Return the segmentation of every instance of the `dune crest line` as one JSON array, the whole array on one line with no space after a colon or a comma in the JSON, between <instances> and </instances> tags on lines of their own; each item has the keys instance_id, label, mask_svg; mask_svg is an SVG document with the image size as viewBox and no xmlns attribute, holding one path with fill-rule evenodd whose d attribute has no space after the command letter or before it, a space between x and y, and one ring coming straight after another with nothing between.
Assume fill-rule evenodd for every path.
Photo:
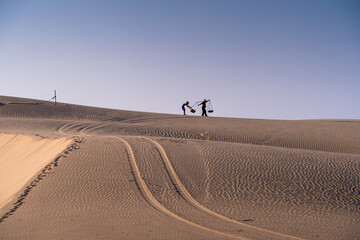
<instances>
[{"instance_id":1,"label":"dune crest line","mask_svg":"<svg viewBox=\"0 0 360 240\"><path fill-rule=\"evenodd\" d=\"M7 218L14 214L25 202L26 198L35 187L48 175L54 173L55 169L58 165L60 160L64 159L69 155L71 151L79 149L79 144L84 140L78 136L74 136L69 144L59 153L46 165L31 178L29 178L33 180L28 180L28 184L25 185L21 188L23 189L22 194L17 196L16 201L17 202L13 202L12 207L0 217L0 223L4 222ZM4 205L9 204L5 202ZM17 180L20 181L22 180Z\"/></svg>"},{"instance_id":2,"label":"dune crest line","mask_svg":"<svg viewBox=\"0 0 360 240\"><path fill-rule=\"evenodd\" d=\"M167 209L157 201L148 188L145 182L142 178L138 167L135 158L133 151L131 147L127 141L122 138L118 137L113 137L121 141L125 147L135 180L141 193L147 202L159 211L172 218L182 222L204 230L212 232L219 235L225 236L230 238L246 240L247 238L237 236L229 234L208 228L189 221L173 213Z\"/></svg>"},{"instance_id":3,"label":"dune crest line","mask_svg":"<svg viewBox=\"0 0 360 240\"><path fill-rule=\"evenodd\" d=\"M299 240L304 240L300 238L265 229L260 228L239 222L214 212L197 202L186 189L184 185L182 184L170 162L165 151L161 145L156 141L152 139L145 137L136 137L139 138L144 139L149 141L157 148L166 167L170 177L174 183L175 186L180 193L185 199L189 203L194 206L194 207L214 216L230 222L238 224L240 226L263 232L280 237Z\"/></svg>"}]
</instances>

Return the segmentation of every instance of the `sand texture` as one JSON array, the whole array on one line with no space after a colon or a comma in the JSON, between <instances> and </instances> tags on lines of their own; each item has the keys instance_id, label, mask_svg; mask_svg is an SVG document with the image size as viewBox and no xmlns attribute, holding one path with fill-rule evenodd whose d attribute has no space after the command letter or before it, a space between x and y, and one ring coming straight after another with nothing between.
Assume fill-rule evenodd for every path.
<instances>
[{"instance_id":1,"label":"sand texture","mask_svg":"<svg viewBox=\"0 0 360 240\"><path fill-rule=\"evenodd\" d=\"M4 135L0 134L0 173L1 171L0 180L0 208L4 206L18 191L22 189L27 182L40 170L47 164L53 160L57 155L71 143L71 140L66 138L54 139L44 139L18 135Z\"/></svg>"},{"instance_id":2,"label":"sand texture","mask_svg":"<svg viewBox=\"0 0 360 240\"><path fill-rule=\"evenodd\" d=\"M297 121L223 118L190 116L137 112L97 108L60 103L43 103L37 100L8 97L0 97L0 204L0 239L265 239L360 239L360 120L307 120Z\"/></svg>"}]
</instances>

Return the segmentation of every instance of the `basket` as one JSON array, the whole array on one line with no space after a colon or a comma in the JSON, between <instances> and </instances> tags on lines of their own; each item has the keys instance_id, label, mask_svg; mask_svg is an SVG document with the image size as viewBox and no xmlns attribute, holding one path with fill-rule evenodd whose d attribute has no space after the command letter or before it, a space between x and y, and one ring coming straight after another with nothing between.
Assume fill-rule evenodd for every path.
<instances>
[{"instance_id":1,"label":"basket","mask_svg":"<svg viewBox=\"0 0 360 240\"><path fill-rule=\"evenodd\" d=\"M215 111L211 110L208 110L209 113L213 113Z\"/></svg>"},{"instance_id":2,"label":"basket","mask_svg":"<svg viewBox=\"0 0 360 240\"><path fill-rule=\"evenodd\" d=\"M191 109L189 110L193 113L197 112L193 109Z\"/></svg>"}]
</instances>

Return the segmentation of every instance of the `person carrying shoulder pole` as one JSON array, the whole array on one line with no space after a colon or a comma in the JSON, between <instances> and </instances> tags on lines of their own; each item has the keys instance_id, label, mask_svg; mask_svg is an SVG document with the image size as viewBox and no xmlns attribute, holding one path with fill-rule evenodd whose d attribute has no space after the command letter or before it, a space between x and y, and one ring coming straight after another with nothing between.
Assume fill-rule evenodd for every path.
<instances>
[{"instance_id":1,"label":"person carrying shoulder pole","mask_svg":"<svg viewBox=\"0 0 360 240\"><path fill-rule=\"evenodd\" d=\"M207 116L206 109L206 103L210 101L211 100L208 100L204 99L198 106L202 105L202 116Z\"/></svg>"},{"instance_id":2,"label":"person carrying shoulder pole","mask_svg":"<svg viewBox=\"0 0 360 240\"><path fill-rule=\"evenodd\" d=\"M186 105L190 110L192 108L189 106L189 102L188 101L182 105L182 109L185 116L186 115L185 108Z\"/></svg>"}]
</instances>

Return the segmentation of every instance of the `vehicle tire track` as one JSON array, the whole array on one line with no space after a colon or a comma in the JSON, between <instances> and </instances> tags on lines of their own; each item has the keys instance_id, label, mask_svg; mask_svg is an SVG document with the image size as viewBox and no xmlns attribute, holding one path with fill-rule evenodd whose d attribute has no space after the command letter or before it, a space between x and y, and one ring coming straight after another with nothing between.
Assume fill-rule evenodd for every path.
<instances>
[{"instance_id":1,"label":"vehicle tire track","mask_svg":"<svg viewBox=\"0 0 360 240\"><path fill-rule=\"evenodd\" d=\"M146 140L153 144L156 148L171 180L175 188L185 201L195 208L205 213L222 220L228 222L241 226L243 230L245 230L252 235L264 234L271 238L277 237L283 239L294 239L299 240L300 238L261 228L239 222L214 212L197 202L186 189L184 185L182 184L170 162L164 149L158 142L148 137L136 136L135 138ZM120 140L125 146L134 177L138 187L145 200L156 209L165 214L180 221L190 224L199 228L219 234L227 237L239 239L245 239L238 236L206 227L182 218L169 210L156 200L150 191L145 182L142 178L132 149L129 143L121 137L114 137ZM70 122L60 127L58 131L63 133L75 127L79 133L86 135L92 130L93 130L104 125L97 126L93 124L83 127L83 123L74 123Z\"/></svg>"},{"instance_id":2,"label":"vehicle tire track","mask_svg":"<svg viewBox=\"0 0 360 240\"><path fill-rule=\"evenodd\" d=\"M91 135L90 132L92 132L98 129L100 129L104 127L110 126L112 125L108 123L104 124L95 123L85 122L71 122L73 121L63 124L55 129L58 132L62 134L70 135L76 133L76 134L87 135Z\"/></svg>"},{"instance_id":3,"label":"vehicle tire track","mask_svg":"<svg viewBox=\"0 0 360 240\"><path fill-rule=\"evenodd\" d=\"M71 133L68 133L71 129L80 127L83 123L77 122L70 122L63 124L63 125L56 129L59 133L67 135L71 135ZM77 133L78 134L79 134L81 129L79 129Z\"/></svg>"},{"instance_id":4,"label":"vehicle tire track","mask_svg":"<svg viewBox=\"0 0 360 240\"><path fill-rule=\"evenodd\" d=\"M93 133L98 129L100 129L106 127L114 125L110 123L105 123L107 124L91 124L87 127L82 130L81 133L85 135L92 135L89 133Z\"/></svg>"},{"instance_id":5,"label":"vehicle tire track","mask_svg":"<svg viewBox=\"0 0 360 240\"><path fill-rule=\"evenodd\" d=\"M224 237L235 239L246 239L248 238L241 237L211 229L189 221L173 213L166 208L157 201L148 188L145 182L142 178L132 149L128 142L122 138L118 137L113 137L115 138L121 141L121 142L125 147L130 165L138 188L145 200L153 207L164 214L170 217L179 221L204 230L220 235Z\"/></svg>"},{"instance_id":6,"label":"vehicle tire track","mask_svg":"<svg viewBox=\"0 0 360 240\"><path fill-rule=\"evenodd\" d=\"M271 237L275 237L283 239L294 239L298 240L303 239L297 237L265 229L246 224L237 221L226 217L217 213L216 213L205 207L196 201L186 189L184 185L182 184L170 162L165 151L161 145L156 141L150 138L144 137L136 137L139 138L144 139L152 143L157 149L160 155L170 177L175 187L182 197L190 204L194 207L208 214L229 222L234 223L240 226L245 230L245 229L254 233L264 233L271 236Z\"/></svg>"}]
</instances>

